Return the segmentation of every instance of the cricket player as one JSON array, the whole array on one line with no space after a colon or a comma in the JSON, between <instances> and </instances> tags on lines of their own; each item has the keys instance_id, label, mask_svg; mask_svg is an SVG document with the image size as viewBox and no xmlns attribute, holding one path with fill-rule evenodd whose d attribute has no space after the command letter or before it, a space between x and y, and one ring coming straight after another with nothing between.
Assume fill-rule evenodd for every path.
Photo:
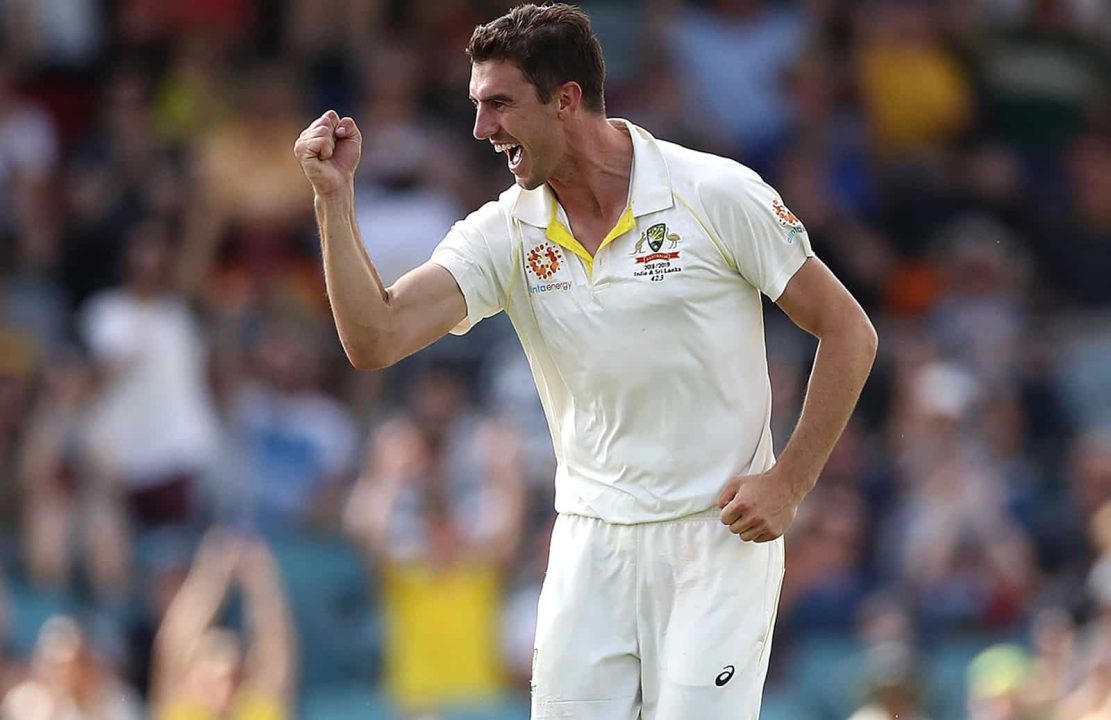
<instances>
[{"instance_id":1,"label":"cricket player","mask_svg":"<svg viewBox=\"0 0 1111 720\"><path fill-rule=\"evenodd\" d=\"M428 261L386 287L365 250L353 209L353 180L363 139L353 119L328 111L303 132L293 147L315 194L327 289L339 335L350 361L362 370L387 367L450 332L461 334L486 317L507 311L527 354L552 434L557 459L556 520L539 611L533 663L532 720L757 720L784 567L783 535L818 476L854 407L874 359L878 337L861 307L812 251L804 225L756 173L735 162L661 141L629 121L605 117L603 56L586 14L570 5L521 6L475 30L467 49L471 61L470 96L477 110L473 135L504 156L515 185L452 227ZM819 342L799 423L777 461L769 427L771 402L761 310L763 293Z\"/></svg>"}]
</instances>

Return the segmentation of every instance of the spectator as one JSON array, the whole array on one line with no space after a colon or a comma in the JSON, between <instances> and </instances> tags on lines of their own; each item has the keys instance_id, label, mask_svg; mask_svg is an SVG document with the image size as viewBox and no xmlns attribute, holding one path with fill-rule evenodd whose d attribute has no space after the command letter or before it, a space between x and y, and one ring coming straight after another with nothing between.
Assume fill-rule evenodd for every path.
<instances>
[{"instance_id":1,"label":"spectator","mask_svg":"<svg viewBox=\"0 0 1111 720\"><path fill-rule=\"evenodd\" d=\"M404 273L425 261L455 221L466 213L451 192L462 174L461 159L456 149L445 141L443 131L423 113L420 102L421 58L415 48L398 43L378 46L365 61L364 135L367 139L360 168L356 210L361 226L368 230L364 241L386 283L392 283ZM388 228L386 232L373 230Z\"/></svg>"},{"instance_id":2,"label":"spectator","mask_svg":"<svg viewBox=\"0 0 1111 720\"><path fill-rule=\"evenodd\" d=\"M515 432L501 424L466 413L459 381L445 370L431 370L419 377L411 394L408 414L385 424L375 434L369 446L365 468L350 499L347 514L348 528L374 563L382 579L387 636L385 642L386 684L394 699L407 710L430 709L447 703L492 700L503 690L503 670L497 631L506 572L518 549L525 495Z\"/></svg>"},{"instance_id":3,"label":"spectator","mask_svg":"<svg viewBox=\"0 0 1111 720\"><path fill-rule=\"evenodd\" d=\"M1111 431L1100 429L1092 429L1075 438L1071 451L1070 464L1070 490L1073 506L1079 513L1083 526L1088 527L1111 494Z\"/></svg>"},{"instance_id":4,"label":"spectator","mask_svg":"<svg viewBox=\"0 0 1111 720\"><path fill-rule=\"evenodd\" d=\"M8 534L15 532L18 525L17 517L20 504L20 468L27 431L24 419L30 411L33 400L33 388L34 374L40 361L37 345L24 334L9 330L0 325L0 501L0 527Z\"/></svg>"},{"instance_id":5,"label":"spectator","mask_svg":"<svg viewBox=\"0 0 1111 720\"><path fill-rule=\"evenodd\" d=\"M797 519L792 528L788 561L794 570L785 580L780 602L780 610L785 626L802 638L851 626L869 589L864 572L864 524L863 509L859 491L854 487L828 487L815 497L807 512Z\"/></svg>"},{"instance_id":6,"label":"spectator","mask_svg":"<svg viewBox=\"0 0 1111 720\"><path fill-rule=\"evenodd\" d=\"M1030 656L1021 648L1013 645L996 645L985 650L974 659L969 668L968 720L1033 720L1033 715L1024 694L1031 672Z\"/></svg>"},{"instance_id":7,"label":"spectator","mask_svg":"<svg viewBox=\"0 0 1111 720\"><path fill-rule=\"evenodd\" d=\"M1074 11L1079 3L1033 0L1018 5L1019 22L1011 27L1001 24L987 28L977 57L987 124L991 131L1035 160L1034 168L1043 170L1052 162L1049 158L1081 130L1087 113L1094 103L1106 98L1108 93L1106 44L1100 51L1097 38L1088 38Z\"/></svg>"},{"instance_id":8,"label":"spectator","mask_svg":"<svg viewBox=\"0 0 1111 720\"><path fill-rule=\"evenodd\" d=\"M118 284L123 280L125 243L120 241L148 214L167 219L182 217L187 198L178 183L181 172L171 149L157 134L151 105L149 81L143 69L131 64L124 63L112 70L100 90L93 122L83 133L67 165L63 193L57 201L65 204L67 221L63 238L64 253L60 274L74 304L79 306L92 294Z\"/></svg>"},{"instance_id":9,"label":"spectator","mask_svg":"<svg viewBox=\"0 0 1111 720\"><path fill-rule=\"evenodd\" d=\"M77 68L93 63L104 39L103 12L99 5L78 0L12 0L0 8L0 24L3 28L3 39L12 54L31 66L66 66Z\"/></svg>"},{"instance_id":10,"label":"spectator","mask_svg":"<svg viewBox=\"0 0 1111 720\"><path fill-rule=\"evenodd\" d=\"M970 125L973 110L970 82L956 57L945 45L936 6L921 1L897 2L878 0L860 5L857 26L860 37L858 49L858 81L862 105L869 119L875 150L888 160L901 163L928 158Z\"/></svg>"},{"instance_id":11,"label":"spectator","mask_svg":"<svg viewBox=\"0 0 1111 720\"><path fill-rule=\"evenodd\" d=\"M125 285L91 297L81 314L82 329L104 383L91 417L93 440L104 451L110 471L118 477L133 516L144 526L189 522L198 479L213 463L219 429L205 375L205 351L201 331L184 298L174 290L170 276L174 248L171 228L164 222L150 218L136 226L128 237Z\"/></svg>"},{"instance_id":12,"label":"spectator","mask_svg":"<svg viewBox=\"0 0 1111 720\"><path fill-rule=\"evenodd\" d=\"M356 427L346 407L321 389L323 363L319 328L308 323L273 318L260 331L251 357L251 371L233 396L229 425L231 467L224 470L230 481L217 490L226 519L269 533L293 533L314 529L338 529L342 501L355 474L356 450Z\"/></svg>"},{"instance_id":13,"label":"spectator","mask_svg":"<svg viewBox=\"0 0 1111 720\"><path fill-rule=\"evenodd\" d=\"M1111 132L1087 132L1079 137L1066 156L1066 164L1069 192L1067 211L1050 215L1037 239L1037 254L1045 274L1044 280L1057 300L1063 304L1091 310L1105 309L1111 305L1111 290L1106 282L1097 280L1111 272L1111 204L1105 200L1111 193ZM1070 237L1069 250L1062 253L1057 240L1061 237Z\"/></svg>"},{"instance_id":14,"label":"spectator","mask_svg":"<svg viewBox=\"0 0 1111 720\"><path fill-rule=\"evenodd\" d=\"M278 571L267 547L259 541L238 538L216 529L204 537L188 577L168 609L155 642L151 696L153 715L157 720L215 720L219 718L280 720L293 717L296 682L296 638ZM242 591L247 632L242 647L239 635L215 625L232 584L237 584Z\"/></svg>"},{"instance_id":15,"label":"spectator","mask_svg":"<svg viewBox=\"0 0 1111 720\"><path fill-rule=\"evenodd\" d=\"M205 259L193 260L194 274L203 278L209 264L216 267L207 277L211 300L218 308L241 316L247 309L281 307L308 314L327 314L323 283L314 245L303 227L311 211L311 198L305 198L296 162L290 154L287 138L301 128L297 73L278 62L257 62L242 73L233 88L231 111L204 125L204 132L189 145L194 167L192 207L188 251Z\"/></svg>"},{"instance_id":16,"label":"spectator","mask_svg":"<svg viewBox=\"0 0 1111 720\"><path fill-rule=\"evenodd\" d=\"M121 681L111 661L71 617L53 617L42 626L34 652L29 679L11 689L0 706L0 717L4 720L141 720L144 716L141 702L136 692Z\"/></svg>"},{"instance_id":17,"label":"spectator","mask_svg":"<svg viewBox=\"0 0 1111 720\"><path fill-rule=\"evenodd\" d=\"M201 33L183 36L176 44L168 69L155 89L152 107L156 128L161 136L172 140L196 142L206 126L216 118L223 118L228 112L226 93L227 89L221 81L219 68L227 59L218 44L207 42L208 38Z\"/></svg>"},{"instance_id":18,"label":"spectator","mask_svg":"<svg viewBox=\"0 0 1111 720\"><path fill-rule=\"evenodd\" d=\"M1058 607L1050 607L1040 611L1034 618L1032 624L1033 654L1027 698L1031 706L1043 717L1052 717L1052 712L1060 700L1065 697L1081 682L1083 669L1078 657L1077 629L1068 612Z\"/></svg>"},{"instance_id":19,"label":"spectator","mask_svg":"<svg viewBox=\"0 0 1111 720\"><path fill-rule=\"evenodd\" d=\"M525 534L524 555L506 599L500 625L502 644L501 650L507 674L514 687L523 691L530 688L538 605L545 570L547 566L554 515L546 501L543 508L538 508L530 514L537 519L530 523L529 531Z\"/></svg>"},{"instance_id":20,"label":"spectator","mask_svg":"<svg viewBox=\"0 0 1111 720\"><path fill-rule=\"evenodd\" d=\"M553 513L556 460L545 414L536 390L528 360L516 340L498 345L488 356L488 364L484 371L489 411L503 423L514 428L520 444L524 472L530 496L546 498L548 513Z\"/></svg>"},{"instance_id":21,"label":"spectator","mask_svg":"<svg viewBox=\"0 0 1111 720\"><path fill-rule=\"evenodd\" d=\"M301 123L293 89L297 86L292 69L275 64L258 63L241 75L233 113L209 125L197 148L201 183L206 189L214 210L234 227L250 234L249 242L265 242L256 236L276 235L275 240L287 241L291 224L299 222L307 210L308 201L300 191L296 162L290 155L286 138L291 131L297 133Z\"/></svg>"},{"instance_id":22,"label":"spectator","mask_svg":"<svg viewBox=\"0 0 1111 720\"><path fill-rule=\"evenodd\" d=\"M59 157L59 146L53 121L43 108L17 93L17 78L11 65L0 59L0 191L0 237L13 242L9 247L21 247L26 258L38 258L50 253L57 228L49 194L50 183L57 168ZM0 258L10 263L14 258Z\"/></svg>"},{"instance_id":23,"label":"spectator","mask_svg":"<svg viewBox=\"0 0 1111 720\"><path fill-rule=\"evenodd\" d=\"M903 644L889 643L872 648L867 659L867 688L868 702L851 716L848 720L927 720L922 710L919 684L916 679L919 673L914 665L910 649Z\"/></svg>"},{"instance_id":24,"label":"spectator","mask_svg":"<svg viewBox=\"0 0 1111 720\"><path fill-rule=\"evenodd\" d=\"M907 431L914 433L913 452L903 458L907 484L904 505L892 526L903 554L899 563L907 583L916 594L925 617L938 630L962 630L968 627L1007 629L1021 617L1035 573L1029 538L1009 514L999 471L985 459L982 439L969 430L979 387L969 374L947 364L930 364L915 374L911 414L915 417Z\"/></svg>"},{"instance_id":25,"label":"spectator","mask_svg":"<svg viewBox=\"0 0 1111 720\"><path fill-rule=\"evenodd\" d=\"M792 64L803 54L810 30L806 13L797 7L760 0L717 0L709 3L683 7L670 26L672 33L670 41L683 85L689 94L687 104L708 115L708 125L718 136L715 145L733 149L751 163L765 158L783 139L792 118L782 82Z\"/></svg>"},{"instance_id":26,"label":"spectator","mask_svg":"<svg viewBox=\"0 0 1111 720\"><path fill-rule=\"evenodd\" d=\"M88 441L87 422L94 390L92 370L86 359L74 353L58 358L45 369L43 386L30 417L21 466L23 498L22 507L23 550L27 570L33 582L40 587L69 590L79 574L90 584L95 601L106 611L117 611L126 605L130 581L131 544L126 514L115 479L97 448Z\"/></svg>"},{"instance_id":27,"label":"spectator","mask_svg":"<svg viewBox=\"0 0 1111 720\"><path fill-rule=\"evenodd\" d=\"M1067 696L1057 705L1054 720L1077 718L1084 720L1106 720L1111 717L1111 501L1106 501L1093 517L1089 527L1092 542L1097 553L1097 559L1088 577L1088 591L1095 607L1094 615L1081 633L1080 667L1081 679Z\"/></svg>"}]
</instances>

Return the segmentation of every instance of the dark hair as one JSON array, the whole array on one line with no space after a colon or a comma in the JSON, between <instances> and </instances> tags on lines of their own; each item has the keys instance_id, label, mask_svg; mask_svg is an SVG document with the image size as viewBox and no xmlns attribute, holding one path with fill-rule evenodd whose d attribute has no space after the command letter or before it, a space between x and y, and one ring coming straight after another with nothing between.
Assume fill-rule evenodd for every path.
<instances>
[{"instance_id":1,"label":"dark hair","mask_svg":"<svg viewBox=\"0 0 1111 720\"><path fill-rule=\"evenodd\" d=\"M605 65L601 47L591 28L589 17L578 7L557 3L543 6L528 4L517 6L506 14L484 25L477 25L466 50L473 63L492 61L511 61L520 69L525 77L535 87L541 103L549 102L556 88L565 82L574 81L581 85L583 105L594 113L604 113L604 93Z\"/></svg>"}]
</instances>

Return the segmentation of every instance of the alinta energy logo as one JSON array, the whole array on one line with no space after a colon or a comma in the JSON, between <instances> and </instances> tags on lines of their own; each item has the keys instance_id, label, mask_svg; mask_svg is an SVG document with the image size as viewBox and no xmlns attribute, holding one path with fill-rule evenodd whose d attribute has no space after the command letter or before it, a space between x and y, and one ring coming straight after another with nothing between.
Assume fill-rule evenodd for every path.
<instances>
[{"instance_id":1,"label":"alinta energy logo","mask_svg":"<svg viewBox=\"0 0 1111 720\"><path fill-rule=\"evenodd\" d=\"M533 275L542 282L529 285L529 292L533 294L570 289L571 281L544 282L554 277L562 265L562 257L559 250L552 244L545 242L533 247L526 255L526 264Z\"/></svg>"},{"instance_id":2,"label":"alinta energy logo","mask_svg":"<svg viewBox=\"0 0 1111 720\"><path fill-rule=\"evenodd\" d=\"M805 231L804 225L794 213L784 206L780 200L777 198L772 200L772 209L776 217L778 223L788 231L786 242L791 245L797 235Z\"/></svg>"},{"instance_id":3,"label":"alinta energy logo","mask_svg":"<svg viewBox=\"0 0 1111 720\"><path fill-rule=\"evenodd\" d=\"M547 280L557 273L561 265L561 257L557 248L549 243L545 242L533 247L527 254L527 263L529 268L539 280Z\"/></svg>"}]
</instances>

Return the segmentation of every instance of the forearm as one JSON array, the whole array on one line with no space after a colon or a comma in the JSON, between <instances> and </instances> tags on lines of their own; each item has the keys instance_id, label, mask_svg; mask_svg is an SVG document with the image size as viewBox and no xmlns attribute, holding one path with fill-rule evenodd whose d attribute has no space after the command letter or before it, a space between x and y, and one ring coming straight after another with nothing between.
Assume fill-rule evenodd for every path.
<instances>
[{"instance_id":1,"label":"forearm","mask_svg":"<svg viewBox=\"0 0 1111 720\"><path fill-rule=\"evenodd\" d=\"M225 601L230 584L230 576L220 568L199 568L192 571L171 603L165 614L159 635L163 641L175 646L193 639L214 623Z\"/></svg>"},{"instance_id":2,"label":"forearm","mask_svg":"<svg viewBox=\"0 0 1111 720\"><path fill-rule=\"evenodd\" d=\"M793 491L801 498L812 489L833 448L840 437L856 404L874 361L877 343L875 332L865 316L861 314L850 318L823 334L820 340L799 421L777 464L793 484Z\"/></svg>"},{"instance_id":3,"label":"forearm","mask_svg":"<svg viewBox=\"0 0 1111 720\"><path fill-rule=\"evenodd\" d=\"M494 494L491 516L487 521L495 528L489 539L489 556L500 565L507 568L516 556L519 548L524 519L525 497L526 492L522 466L521 451L518 436L510 427L492 423L482 439L489 462L488 472L491 489Z\"/></svg>"},{"instance_id":4,"label":"forearm","mask_svg":"<svg viewBox=\"0 0 1111 720\"><path fill-rule=\"evenodd\" d=\"M189 575L167 610L155 640L151 687L152 701L157 708L168 701L170 695L175 691L187 668L191 644L208 628L213 624L225 598L228 587L227 575L204 569L194 569Z\"/></svg>"},{"instance_id":5,"label":"forearm","mask_svg":"<svg viewBox=\"0 0 1111 720\"><path fill-rule=\"evenodd\" d=\"M328 195L317 195L314 200L315 213L321 238L323 262L327 292L340 339L351 363L362 370L387 365L388 337L391 324L388 293L362 242L355 215L353 188L349 186Z\"/></svg>"},{"instance_id":6,"label":"forearm","mask_svg":"<svg viewBox=\"0 0 1111 720\"><path fill-rule=\"evenodd\" d=\"M378 558L385 548L389 527L389 522L400 491L399 486L400 480L395 478L383 478L376 474L364 474L358 481L348 501L344 517L344 529L359 545L368 558Z\"/></svg>"},{"instance_id":7,"label":"forearm","mask_svg":"<svg viewBox=\"0 0 1111 720\"><path fill-rule=\"evenodd\" d=\"M291 615L283 590L276 578L271 578L265 583L258 583L258 587L246 587L246 598L250 640L248 672L257 689L265 693L287 699L292 686L295 670L296 642Z\"/></svg>"}]
</instances>

